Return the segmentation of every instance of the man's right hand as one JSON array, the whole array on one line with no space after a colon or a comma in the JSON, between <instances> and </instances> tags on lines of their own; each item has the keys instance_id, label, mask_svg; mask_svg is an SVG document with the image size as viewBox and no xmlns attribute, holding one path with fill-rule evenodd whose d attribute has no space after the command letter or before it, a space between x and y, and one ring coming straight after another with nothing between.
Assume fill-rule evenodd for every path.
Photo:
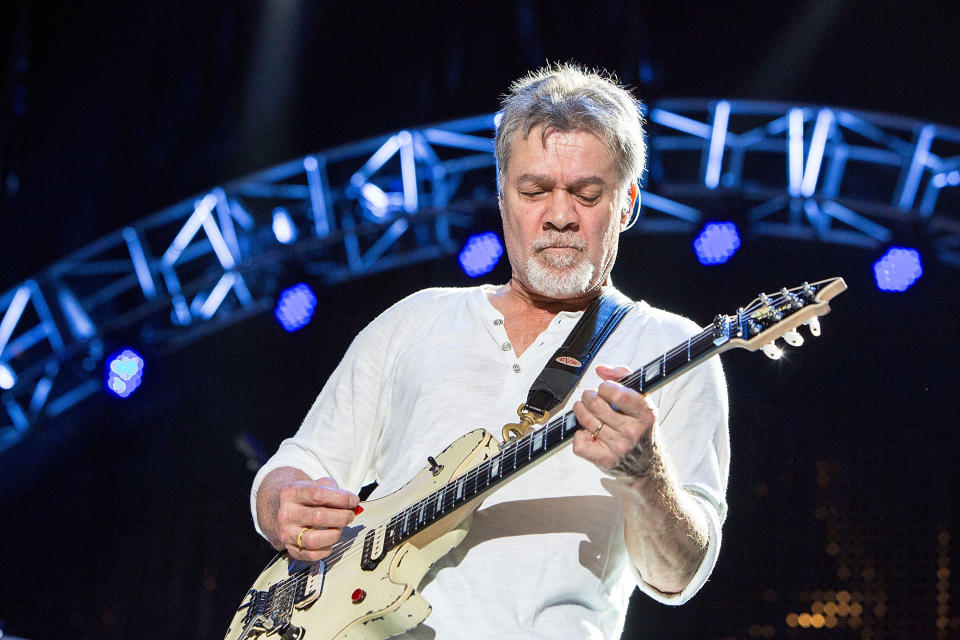
<instances>
[{"instance_id":1,"label":"man's right hand","mask_svg":"<svg viewBox=\"0 0 960 640\"><path fill-rule=\"evenodd\" d=\"M258 518L261 529L277 551L285 551L293 558L303 561L315 561L323 558L331 553L333 544L339 539L343 528L355 519L354 509L359 503L358 496L348 491L340 489L335 481L328 477L312 481L303 472L290 468L282 468L273 471L262 481L257 497Z\"/></svg>"}]
</instances>

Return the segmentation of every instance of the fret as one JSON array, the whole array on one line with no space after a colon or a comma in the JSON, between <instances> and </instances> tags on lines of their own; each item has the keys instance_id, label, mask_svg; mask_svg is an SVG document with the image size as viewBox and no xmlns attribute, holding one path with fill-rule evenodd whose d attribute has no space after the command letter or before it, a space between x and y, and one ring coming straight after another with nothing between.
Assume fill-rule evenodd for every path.
<instances>
[{"instance_id":1,"label":"fret","mask_svg":"<svg viewBox=\"0 0 960 640\"><path fill-rule=\"evenodd\" d=\"M465 484L465 489L471 497L479 493L478 483L479 471L476 469L472 469L467 474L467 480Z\"/></svg>"},{"instance_id":2,"label":"fret","mask_svg":"<svg viewBox=\"0 0 960 640\"><path fill-rule=\"evenodd\" d=\"M681 352L672 354L665 359L665 370L669 374L681 369L687 364L688 364L690 355L688 351L685 359L684 354L681 350Z\"/></svg>"},{"instance_id":3,"label":"fret","mask_svg":"<svg viewBox=\"0 0 960 640\"><path fill-rule=\"evenodd\" d=\"M644 367L644 382L648 382L660 373L660 360L651 362Z\"/></svg>"},{"instance_id":4,"label":"fret","mask_svg":"<svg viewBox=\"0 0 960 640\"><path fill-rule=\"evenodd\" d=\"M564 436L569 432L574 434L578 426L575 414L572 411L567 413L564 417L563 426L564 424L563 431Z\"/></svg>"},{"instance_id":5,"label":"fret","mask_svg":"<svg viewBox=\"0 0 960 640\"><path fill-rule=\"evenodd\" d=\"M562 418L549 423L545 430L546 448L549 449L559 444L563 439L563 435L562 428L564 420Z\"/></svg>"},{"instance_id":6,"label":"fret","mask_svg":"<svg viewBox=\"0 0 960 640\"><path fill-rule=\"evenodd\" d=\"M531 452L543 448L544 442L544 429L537 429L532 435Z\"/></svg>"},{"instance_id":7,"label":"fret","mask_svg":"<svg viewBox=\"0 0 960 640\"><path fill-rule=\"evenodd\" d=\"M509 455L510 456L509 461L510 459L509 465L512 470L516 470L517 466L516 445L511 443L506 446L501 454L501 456L505 458Z\"/></svg>"}]
</instances>

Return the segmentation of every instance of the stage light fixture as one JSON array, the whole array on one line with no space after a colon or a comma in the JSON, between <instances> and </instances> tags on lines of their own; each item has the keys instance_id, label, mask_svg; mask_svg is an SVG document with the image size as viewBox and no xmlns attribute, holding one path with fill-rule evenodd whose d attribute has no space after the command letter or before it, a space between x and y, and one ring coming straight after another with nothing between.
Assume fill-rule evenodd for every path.
<instances>
[{"instance_id":1,"label":"stage light fixture","mask_svg":"<svg viewBox=\"0 0 960 640\"><path fill-rule=\"evenodd\" d=\"M144 366L144 360L137 352L132 349L127 348L115 354L107 360L107 366L106 389L121 398L128 398L141 384Z\"/></svg>"},{"instance_id":2,"label":"stage light fixture","mask_svg":"<svg viewBox=\"0 0 960 640\"><path fill-rule=\"evenodd\" d=\"M289 244L295 241L298 236L298 231L288 211L282 207L277 207L273 210L272 219L272 230L277 240L282 244Z\"/></svg>"},{"instance_id":3,"label":"stage light fixture","mask_svg":"<svg viewBox=\"0 0 960 640\"><path fill-rule=\"evenodd\" d=\"M492 271L503 254L503 247L498 235L492 231L473 235L466 241L458 257L459 262L465 274L472 278L484 275Z\"/></svg>"},{"instance_id":4,"label":"stage light fixture","mask_svg":"<svg viewBox=\"0 0 960 640\"><path fill-rule=\"evenodd\" d=\"M874 273L877 286L881 291L903 292L912 286L921 276L923 271L920 253L915 249L904 247L891 247L874 265Z\"/></svg>"},{"instance_id":5,"label":"stage light fixture","mask_svg":"<svg viewBox=\"0 0 960 640\"><path fill-rule=\"evenodd\" d=\"M300 283L284 290L279 297L274 314L281 325L287 332L294 332L306 326L312 318L317 304L317 299L311 288L306 283Z\"/></svg>"},{"instance_id":6,"label":"stage light fixture","mask_svg":"<svg viewBox=\"0 0 960 640\"><path fill-rule=\"evenodd\" d=\"M708 223L701 231L694 241L693 246L699 262L704 265L713 265L725 263L739 249L741 242L736 225L732 222L720 222L718 223Z\"/></svg>"},{"instance_id":7,"label":"stage light fixture","mask_svg":"<svg viewBox=\"0 0 960 640\"><path fill-rule=\"evenodd\" d=\"M14 371L4 362L0 362L0 389L7 390L12 389L16 383L17 377Z\"/></svg>"}]
</instances>

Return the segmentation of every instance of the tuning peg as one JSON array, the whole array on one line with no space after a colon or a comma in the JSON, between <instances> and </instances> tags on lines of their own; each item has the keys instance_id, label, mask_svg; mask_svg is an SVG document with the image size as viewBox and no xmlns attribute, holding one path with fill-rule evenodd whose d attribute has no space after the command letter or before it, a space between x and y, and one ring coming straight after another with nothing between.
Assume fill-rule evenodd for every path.
<instances>
[{"instance_id":1,"label":"tuning peg","mask_svg":"<svg viewBox=\"0 0 960 640\"><path fill-rule=\"evenodd\" d=\"M773 360L777 360L781 358L783 354L782 350L773 342L768 344L761 347L761 351L768 357Z\"/></svg>"},{"instance_id":2,"label":"tuning peg","mask_svg":"<svg viewBox=\"0 0 960 640\"><path fill-rule=\"evenodd\" d=\"M821 329L818 317L815 316L806 323L808 325L811 335L818 338L821 334Z\"/></svg>"},{"instance_id":3,"label":"tuning peg","mask_svg":"<svg viewBox=\"0 0 960 640\"><path fill-rule=\"evenodd\" d=\"M783 335L784 340L790 345L794 347L800 347L804 342L804 338L795 328Z\"/></svg>"}]
</instances>

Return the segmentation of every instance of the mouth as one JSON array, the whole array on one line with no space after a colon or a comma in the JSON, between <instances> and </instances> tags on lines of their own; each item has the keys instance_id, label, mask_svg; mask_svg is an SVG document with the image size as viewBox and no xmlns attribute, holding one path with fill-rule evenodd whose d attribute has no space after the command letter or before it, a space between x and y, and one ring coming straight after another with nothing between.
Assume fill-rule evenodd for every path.
<instances>
[{"instance_id":1,"label":"mouth","mask_svg":"<svg viewBox=\"0 0 960 640\"><path fill-rule=\"evenodd\" d=\"M566 245L553 245L540 248L535 252L542 264L549 268L558 269L566 269L571 267L578 263L582 260L583 250L577 247Z\"/></svg>"}]
</instances>

